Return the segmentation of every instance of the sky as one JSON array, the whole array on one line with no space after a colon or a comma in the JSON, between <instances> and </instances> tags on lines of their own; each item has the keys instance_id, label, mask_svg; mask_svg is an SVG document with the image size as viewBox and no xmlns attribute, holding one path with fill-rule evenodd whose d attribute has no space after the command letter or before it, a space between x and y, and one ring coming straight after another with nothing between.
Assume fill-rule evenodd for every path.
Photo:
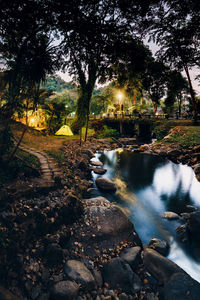
<instances>
[{"instance_id":1,"label":"sky","mask_svg":"<svg viewBox=\"0 0 200 300\"><path fill-rule=\"evenodd\" d=\"M198 96L199 94L200 96L200 81L195 80L195 77L198 75L200 75L199 69L198 68L194 68L190 70L191 77L193 86L194 89ZM149 44L146 39L144 42L145 45L149 46L149 47L153 54L155 54L157 50L158 52L159 47L155 44L151 42ZM72 79L66 71L65 73L60 71L56 73L64 80L67 81L67 82L72 80ZM182 74L185 78L186 77L185 72L182 72Z\"/></svg>"}]
</instances>

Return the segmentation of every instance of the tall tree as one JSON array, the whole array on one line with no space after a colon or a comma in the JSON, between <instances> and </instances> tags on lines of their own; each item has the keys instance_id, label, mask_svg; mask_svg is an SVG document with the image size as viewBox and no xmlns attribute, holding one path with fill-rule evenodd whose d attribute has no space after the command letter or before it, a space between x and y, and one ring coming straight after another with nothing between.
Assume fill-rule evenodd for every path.
<instances>
[{"instance_id":1,"label":"tall tree","mask_svg":"<svg viewBox=\"0 0 200 300\"><path fill-rule=\"evenodd\" d=\"M154 110L154 114L155 113L157 112L157 108L159 104L161 99L165 94L166 85L167 79L167 73L168 69L162 62L153 60L152 61L148 66L148 69L146 73L145 75L144 73L143 87L148 93L149 96L152 101Z\"/></svg>"},{"instance_id":2,"label":"tall tree","mask_svg":"<svg viewBox=\"0 0 200 300\"><path fill-rule=\"evenodd\" d=\"M2 137L6 136L9 125L9 122L15 111L21 107L25 99L32 99L35 103L38 99L38 93L41 80L44 80L46 74L50 72L54 69L54 47L50 46L47 22L48 17L44 18L42 7L43 1L29 0L31 1L13 1L12 5L9 5L7 1L2 0L1 12L0 15L1 19L0 30L0 53L1 63L5 69L4 73L7 83L6 89L4 93L4 98L5 100L3 109L5 121ZM0 147L0 157L2 157L2 151L3 147ZM4 143L4 139L2 138L0 143ZM25 17L29 18L28 23Z\"/></svg>"},{"instance_id":3,"label":"tall tree","mask_svg":"<svg viewBox=\"0 0 200 300\"><path fill-rule=\"evenodd\" d=\"M88 120L90 102L92 94L96 81L104 81L108 73L107 71L113 61L112 59L116 49L117 41L124 41L127 35L135 37L136 22L133 14L131 22L126 18L126 12L122 9L122 5L121 1L97 0L88 1L84 0L69 1L62 5L61 11L60 8L60 2L57 1L57 9L58 25L63 37L63 48L66 58L66 65L70 74L76 77L80 85L80 95L78 101L76 119L76 123L80 129ZM135 1L135 6L140 7L140 3L144 2Z\"/></svg>"},{"instance_id":4,"label":"tall tree","mask_svg":"<svg viewBox=\"0 0 200 300\"><path fill-rule=\"evenodd\" d=\"M187 94L189 89L188 90L188 85L187 81L181 74L181 73L175 70L170 71L168 72L167 89L167 96L165 100L165 104L169 109L173 108L174 103L177 101L178 105L178 112L180 118L181 112L182 102L183 98L183 94Z\"/></svg>"},{"instance_id":5,"label":"tall tree","mask_svg":"<svg viewBox=\"0 0 200 300\"><path fill-rule=\"evenodd\" d=\"M199 42L200 32L200 5L199 1L193 1L189 2L186 0L181 0L171 1L160 1L156 14L151 20L151 34L156 42L161 47L157 55L166 63L173 67L178 71L185 71L188 82L190 94L192 100L193 114L194 121L196 122L198 113L197 106L197 102L190 74L191 67L200 67L200 46Z\"/></svg>"}]
</instances>

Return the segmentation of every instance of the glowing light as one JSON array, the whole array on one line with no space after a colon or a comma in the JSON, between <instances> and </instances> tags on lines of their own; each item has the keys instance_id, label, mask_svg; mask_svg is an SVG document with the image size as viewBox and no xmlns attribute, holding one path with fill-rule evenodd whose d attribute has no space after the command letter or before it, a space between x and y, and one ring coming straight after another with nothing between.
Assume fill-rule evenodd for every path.
<instances>
[{"instance_id":1,"label":"glowing light","mask_svg":"<svg viewBox=\"0 0 200 300\"><path fill-rule=\"evenodd\" d=\"M118 100L121 101L123 98L123 93L122 92L118 92L117 95Z\"/></svg>"},{"instance_id":2,"label":"glowing light","mask_svg":"<svg viewBox=\"0 0 200 300\"><path fill-rule=\"evenodd\" d=\"M35 120L33 119L35 118L31 118L30 121L32 123L34 123Z\"/></svg>"}]
</instances>

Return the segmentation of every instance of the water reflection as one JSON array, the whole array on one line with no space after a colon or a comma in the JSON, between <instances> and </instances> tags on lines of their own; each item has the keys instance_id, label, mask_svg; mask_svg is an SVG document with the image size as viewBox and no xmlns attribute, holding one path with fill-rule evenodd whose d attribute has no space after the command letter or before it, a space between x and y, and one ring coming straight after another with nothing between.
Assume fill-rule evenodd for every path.
<instances>
[{"instance_id":1,"label":"water reflection","mask_svg":"<svg viewBox=\"0 0 200 300\"><path fill-rule=\"evenodd\" d=\"M188 166L175 164L171 162L154 155L115 151L106 151L103 153L97 154L95 160L99 159L107 170L107 173L102 176L115 181L118 189L116 194L112 194L100 193L111 201L116 202L124 208L133 222L138 233L144 243L148 243L152 237L157 237L169 241L171 245L169 257L189 273L196 280L200 281L200 263L191 256L188 249L178 242L176 235L175 228L181 224L177 221L169 221L162 218L165 211L169 211L182 212L185 205L194 204L200 207L200 184L196 179L192 169ZM98 175L93 174L95 179Z\"/></svg>"}]
</instances>

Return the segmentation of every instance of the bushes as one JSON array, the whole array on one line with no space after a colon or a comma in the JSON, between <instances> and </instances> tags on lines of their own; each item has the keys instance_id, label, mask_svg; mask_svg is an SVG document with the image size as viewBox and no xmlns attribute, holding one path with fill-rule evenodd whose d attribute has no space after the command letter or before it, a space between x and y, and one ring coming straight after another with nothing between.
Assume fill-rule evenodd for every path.
<instances>
[{"instance_id":1,"label":"bushes","mask_svg":"<svg viewBox=\"0 0 200 300\"><path fill-rule=\"evenodd\" d=\"M116 132L118 132L118 136L119 136L120 128L120 122L122 123L123 131L123 135L128 136L134 136L136 132L135 122L134 120L120 119L111 119L107 118L109 119L97 120L91 122L91 127L94 128L95 132L97 133L104 129L105 132L105 130L104 126L108 127L107 128L114 129L116 131L114 132L110 132L110 134L113 134L116 136ZM106 133L107 131L107 129L106 128ZM112 135L108 135L110 136Z\"/></svg>"},{"instance_id":2,"label":"bushes","mask_svg":"<svg viewBox=\"0 0 200 300\"><path fill-rule=\"evenodd\" d=\"M95 130L95 136L98 138L113 137L117 137L119 136L119 132L115 129L111 128L106 125L103 124L105 123L101 120L96 120L98 121L93 121L90 126Z\"/></svg>"},{"instance_id":3,"label":"bushes","mask_svg":"<svg viewBox=\"0 0 200 300\"><path fill-rule=\"evenodd\" d=\"M104 125L102 130L100 131L99 132L97 136L97 138L113 137L119 137L119 132L117 130L107 127L109 126Z\"/></svg>"}]
</instances>

